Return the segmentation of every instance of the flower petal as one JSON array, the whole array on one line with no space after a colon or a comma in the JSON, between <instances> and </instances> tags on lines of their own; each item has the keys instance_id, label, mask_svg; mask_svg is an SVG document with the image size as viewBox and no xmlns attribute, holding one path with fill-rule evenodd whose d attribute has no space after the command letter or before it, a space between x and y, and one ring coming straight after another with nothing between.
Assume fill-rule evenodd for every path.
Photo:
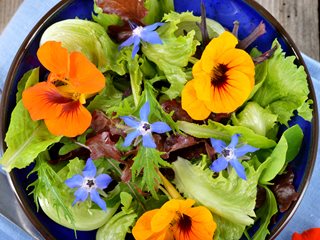
<instances>
[{"instance_id":1,"label":"flower petal","mask_svg":"<svg viewBox=\"0 0 320 240\"><path fill-rule=\"evenodd\" d=\"M213 162L210 167L211 170L215 172L219 172L227 168L228 164L228 162L224 157L220 157L214 161Z\"/></svg>"},{"instance_id":2,"label":"flower petal","mask_svg":"<svg viewBox=\"0 0 320 240\"><path fill-rule=\"evenodd\" d=\"M210 115L211 111L207 108L203 101L202 101L197 98L196 92L194 88L194 80L190 80L184 87L181 94L181 99L182 109L184 109L192 119L197 120L202 120L206 119Z\"/></svg>"},{"instance_id":3,"label":"flower petal","mask_svg":"<svg viewBox=\"0 0 320 240\"><path fill-rule=\"evenodd\" d=\"M95 178L95 180L96 184L99 189L103 189L107 188L110 183L112 180L112 178L107 174L101 174Z\"/></svg>"},{"instance_id":4,"label":"flower petal","mask_svg":"<svg viewBox=\"0 0 320 240\"><path fill-rule=\"evenodd\" d=\"M211 144L215 151L215 152L220 153L222 153L222 151L225 147L226 149L226 143L223 141L218 139L210 138L210 140Z\"/></svg>"},{"instance_id":5,"label":"flower petal","mask_svg":"<svg viewBox=\"0 0 320 240\"><path fill-rule=\"evenodd\" d=\"M246 176L244 167L243 166L237 159L232 159L234 160L230 160L229 162L235 170L239 177L245 180L246 180Z\"/></svg>"},{"instance_id":6,"label":"flower petal","mask_svg":"<svg viewBox=\"0 0 320 240\"><path fill-rule=\"evenodd\" d=\"M153 232L151 228L151 221L153 217L159 210L160 209L156 209L145 212L138 220L132 230L132 233L133 235L136 240L142 240L149 239L153 234Z\"/></svg>"},{"instance_id":7,"label":"flower petal","mask_svg":"<svg viewBox=\"0 0 320 240\"><path fill-rule=\"evenodd\" d=\"M69 56L68 51L67 49L62 47L61 42L49 41L47 42L46 42L38 49L37 54L39 60L43 66L51 72L58 74L62 78L66 77L68 73L68 66Z\"/></svg>"},{"instance_id":8,"label":"flower petal","mask_svg":"<svg viewBox=\"0 0 320 240\"><path fill-rule=\"evenodd\" d=\"M61 113L59 117L52 119L45 119L45 123L50 132L55 135L61 135L69 137L74 137L80 135L85 132L90 125L92 118L90 112L77 101L76 101L65 104L64 103Z\"/></svg>"},{"instance_id":9,"label":"flower petal","mask_svg":"<svg viewBox=\"0 0 320 240\"><path fill-rule=\"evenodd\" d=\"M96 169L97 171L95 164L94 164L92 159L90 157L87 161L82 173L84 177L90 178L94 178L96 174Z\"/></svg>"},{"instance_id":10,"label":"flower petal","mask_svg":"<svg viewBox=\"0 0 320 240\"><path fill-rule=\"evenodd\" d=\"M123 144L124 147L127 147L131 145L132 141L140 135L141 135L139 131L137 130L134 131L129 133L128 133Z\"/></svg>"},{"instance_id":11,"label":"flower petal","mask_svg":"<svg viewBox=\"0 0 320 240\"><path fill-rule=\"evenodd\" d=\"M128 46L132 45L134 42L134 36L131 36L119 46L119 50L120 50L125 47Z\"/></svg>"},{"instance_id":12,"label":"flower petal","mask_svg":"<svg viewBox=\"0 0 320 240\"><path fill-rule=\"evenodd\" d=\"M82 53L78 52L72 52L70 55L70 66L69 79L70 83L74 89L75 92L79 93L90 94L97 93L105 87L105 78L103 74L98 70L96 66L87 59Z\"/></svg>"},{"instance_id":13,"label":"flower petal","mask_svg":"<svg viewBox=\"0 0 320 240\"><path fill-rule=\"evenodd\" d=\"M134 41L132 53L132 60L138 52L140 48L140 38L138 36L134 36Z\"/></svg>"},{"instance_id":14,"label":"flower petal","mask_svg":"<svg viewBox=\"0 0 320 240\"><path fill-rule=\"evenodd\" d=\"M158 33L154 31L155 32L149 32L143 31L141 34L141 39L145 42L147 42L151 44L161 44L163 43Z\"/></svg>"},{"instance_id":15,"label":"flower petal","mask_svg":"<svg viewBox=\"0 0 320 240\"><path fill-rule=\"evenodd\" d=\"M142 136L143 146L145 147L152 148L156 148L156 145L152 136L152 134L146 134Z\"/></svg>"},{"instance_id":16,"label":"flower petal","mask_svg":"<svg viewBox=\"0 0 320 240\"><path fill-rule=\"evenodd\" d=\"M256 148L252 146L248 145L245 145L240 147L236 149L234 150L236 151L234 151L237 158L239 158L243 156L247 153L252 152L254 152L260 149L258 148Z\"/></svg>"},{"instance_id":17,"label":"flower petal","mask_svg":"<svg viewBox=\"0 0 320 240\"><path fill-rule=\"evenodd\" d=\"M120 117L125 123L128 126L132 128L138 128L140 124L141 123L132 117L128 116L122 116L124 117Z\"/></svg>"},{"instance_id":18,"label":"flower petal","mask_svg":"<svg viewBox=\"0 0 320 240\"><path fill-rule=\"evenodd\" d=\"M293 240L319 240L320 238L320 228L311 228L305 231L300 234L296 232L293 234L292 239Z\"/></svg>"},{"instance_id":19,"label":"flower petal","mask_svg":"<svg viewBox=\"0 0 320 240\"><path fill-rule=\"evenodd\" d=\"M97 190L93 189L92 189L90 193L90 197L92 201L96 203L99 207L105 211L106 211L107 207L106 208L106 203L100 196Z\"/></svg>"},{"instance_id":20,"label":"flower petal","mask_svg":"<svg viewBox=\"0 0 320 240\"><path fill-rule=\"evenodd\" d=\"M148 118L150 111L150 104L147 100L146 102L141 108L139 113L140 117L140 120L144 122L148 122Z\"/></svg>"},{"instance_id":21,"label":"flower petal","mask_svg":"<svg viewBox=\"0 0 320 240\"><path fill-rule=\"evenodd\" d=\"M159 133L159 134L167 132L172 130L171 129L170 127L167 123L161 122L160 121L158 122L152 123L151 126L151 131L154 132Z\"/></svg>"},{"instance_id":22,"label":"flower petal","mask_svg":"<svg viewBox=\"0 0 320 240\"><path fill-rule=\"evenodd\" d=\"M41 82L25 90L22 95L22 100L25 107L29 112L31 117L33 120L48 119L57 118L61 114L64 104L72 102L74 100L64 97L53 84L46 82Z\"/></svg>"},{"instance_id":23,"label":"flower petal","mask_svg":"<svg viewBox=\"0 0 320 240\"><path fill-rule=\"evenodd\" d=\"M81 187L83 183L84 178L81 175L77 174L79 175L74 175L74 176L66 180L65 183L69 188L72 188Z\"/></svg>"},{"instance_id":24,"label":"flower petal","mask_svg":"<svg viewBox=\"0 0 320 240\"><path fill-rule=\"evenodd\" d=\"M88 191L85 189L80 187L74 194L74 195L76 198L73 203L72 206L73 206L78 202L82 202L86 200L88 196Z\"/></svg>"},{"instance_id":25,"label":"flower petal","mask_svg":"<svg viewBox=\"0 0 320 240\"><path fill-rule=\"evenodd\" d=\"M150 32L155 30L157 28L164 25L164 23L158 22L155 23L144 27L144 31Z\"/></svg>"},{"instance_id":26,"label":"flower petal","mask_svg":"<svg viewBox=\"0 0 320 240\"><path fill-rule=\"evenodd\" d=\"M240 134L234 134L232 137L230 144L229 143L228 147L233 148L235 148L238 143L238 140L240 136Z\"/></svg>"}]
</instances>

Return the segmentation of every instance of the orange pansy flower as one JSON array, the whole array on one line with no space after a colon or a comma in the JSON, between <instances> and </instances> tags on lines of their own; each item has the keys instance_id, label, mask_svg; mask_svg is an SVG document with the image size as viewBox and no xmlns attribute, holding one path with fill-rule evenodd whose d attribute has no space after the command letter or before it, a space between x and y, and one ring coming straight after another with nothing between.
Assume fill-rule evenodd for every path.
<instances>
[{"instance_id":1,"label":"orange pansy flower","mask_svg":"<svg viewBox=\"0 0 320 240\"><path fill-rule=\"evenodd\" d=\"M182 92L182 106L194 120L202 120L207 118L211 112L218 113L229 113L234 111L246 101L254 86L254 81L255 67L250 55L243 50L235 48L238 42L237 38L231 33L226 31L216 38L212 39L205 49L200 59L193 67L192 71L194 79L187 83Z\"/></svg>"},{"instance_id":2,"label":"orange pansy flower","mask_svg":"<svg viewBox=\"0 0 320 240\"><path fill-rule=\"evenodd\" d=\"M90 126L91 120L91 113L82 105L86 102L86 98L102 90L105 86L105 77L81 52L74 52L68 53L67 49L62 47L60 42L49 41L43 44L39 49L37 53L38 58L41 63L50 73L46 82L41 82L25 90L22 96L23 103L33 120L39 120L44 119L46 125L49 131L55 135L63 135L69 137L74 137L81 134Z\"/></svg>"},{"instance_id":3,"label":"orange pansy flower","mask_svg":"<svg viewBox=\"0 0 320 240\"><path fill-rule=\"evenodd\" d=\"M320 228L313 228L309 229L300 234L296 232L294 234L293 233L292 240L319 240L320 238Z\"/></svg>"},{"instance_id":4,"label":"orange pansy flower","mask_svg":"<svg viewBox=\"0 0 320 240\"><path fill-rule=\"evenodd\" d=\"M138 220L132 230L133 235L136 240L176 240L212 240L216 228L216 224L213 219L211 212L206 208L202 206L192 207L196 201L189 199L186 200L172 199L167 202L159 209L154 209L143 214Z\"/></svg>"}]
</instances>

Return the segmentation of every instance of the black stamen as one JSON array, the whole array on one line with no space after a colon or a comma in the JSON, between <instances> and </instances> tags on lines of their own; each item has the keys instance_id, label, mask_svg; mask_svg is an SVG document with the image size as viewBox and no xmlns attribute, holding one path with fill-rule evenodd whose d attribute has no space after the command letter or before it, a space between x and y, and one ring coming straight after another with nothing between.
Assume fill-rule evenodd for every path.
<instances>
[{"instance_id":1,"label":"black stamen","mask_svg":"<svg viewBox=\"0 0 320 240\"><path fill-rule=\"evenodd\" d=\"M89 181L88 179L86 185L89 186L90 189L94 184L95 186L94 180L89 179Z\"/></svg>"},{"instance_id":2,"label":"black stamen","mask_svg":"<svg viewBox=\"0 0 320 240\"><path fill-rule=\"evenodd\" d=\"M141 127L146 131L147 131L151 129L151 128L150 124L146 123L143 123L145 124Z\"/></svg>"},{"instance_id":3,"label":"black stamen","mask_svg":"<svg viewBox=\"0 0 320 240\"><path fill-rule=\"evenodd\" d=\"M230 150L226 149L223 149L221 153L224 157L228 157L230 154Z\"/></svg>"}]
</instances>

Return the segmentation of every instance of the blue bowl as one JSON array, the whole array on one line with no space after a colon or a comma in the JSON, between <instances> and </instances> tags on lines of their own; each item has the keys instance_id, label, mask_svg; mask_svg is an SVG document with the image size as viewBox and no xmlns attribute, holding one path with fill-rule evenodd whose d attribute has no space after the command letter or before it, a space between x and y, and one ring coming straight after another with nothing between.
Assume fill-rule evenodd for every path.
<instances>
[{"instance_id":1,"label":"blue bowl","mask_svg":"<svg viewBox=\"0 0 320 240\"><path fill-rule=\"evenodd\" d=\"M20 48L12 64L7 78L2 97L1 105L2 113L2 121L0 126L1 142L4 150L6 147L4 141L5 134L8 128L11 113L15 105L15 95L18 82L25 72L40 65L36 56L36 52L38 48L40 39L42 34L49 26L58 21L77 17L83 19L91 19L93 4L93 0L63 0L53 8L40 20L27 37ZM246 37L262 20L266 25L267 33L257 39L250 47L258 47L260 51L265 51L269 49L274 39L277 38L282 46L283 50L289 55L295 55L297 59L295 64L302 65L307 69L299 52L292 40L278 22L262 7L254 1L250 0L208 0L206 3L207 16L219 22L226 28L232 30L234 20L238 20L241 24L239 35L240 39ZM269 239L274 239L286 225L296 210L301 200L309 182L315 161L316 157L318 133L318 114L316 103L314 89L308 73L308 80L310 91L310 97L314 103L314 115L311 123L305 121L301 118L297 117L292 120L292 124L298 123L304 132L305 137L299 154L295 160L289 163L295 174L294 186L297 190L299 197L285 213L278 215L274 224L269 226L270 232ZM27 178L28 173L32 170L32 165L24 169L14 169L9 175L12 185L22 207L28 217L45 239L74 239L74 231L61 226L49 219L41 210L37 212L32 196L29 196L26 187L33 181L35 176ZM180 12L188 10L192 10L195 15L200 15L200 7L199 0L193 0L183 1L175 0L175 5L176 11ZM78 239L95 239L96 231L81 232L80 230L77 234Z\"/></svg>"}]
</instances>

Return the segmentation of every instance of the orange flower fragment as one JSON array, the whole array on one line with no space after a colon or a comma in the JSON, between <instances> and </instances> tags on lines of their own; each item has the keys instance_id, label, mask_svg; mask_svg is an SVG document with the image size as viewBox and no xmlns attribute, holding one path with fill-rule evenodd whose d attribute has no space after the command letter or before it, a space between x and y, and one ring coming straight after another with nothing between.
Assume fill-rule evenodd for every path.
<instances>
[{"instance_id":1,"label":"orange flower fragment","mask_svg":"<svg viewBox=\"0 0 320 240\"><path fill-rule=\"evenodd\" d=\"M182 107L194 120L203 120L207 118L211 112L218 113L229 113L234 111L246 101L254 86L254 81L255 67L250 55L243 50L235 48L238 42L237 38L231 33L226 31L216 38L212 39L205 49L199 61L194 64L192 71L194 79L188 82L184 88L181 95L182 101Z\"/></svg>"},{"instance_id":2,"label":"orange flower fragment","mask_svg":"<svg viewBox=\"0 0 320 240\"><path fill-rule=\"evenodd\" d=\"M212 240L216 228L216 224L214 221L210 211L206 208L202 206L192 207L196 201L189 199L185 200L173 199L167 202L159 209L154 209L143 214L138 220L132 230L133 235L136 240L174 240Z\"/></svg>"},{"instance_id":3,"label":"orange flower fragment","mask_svg":"<svg viewBox=\"0 0 320 240\"><path fill-rule=\"evenodd\" d=\"M23 103L33 120L39 120L43 119L49 131L55 135L61 135L69 137L74 137L83 133L90 126L91 120L91 113L82 105L86 103L86 98L102 90L105 86L105 80L104 76L82 53L76 52L68 53L67 49L62 47L60 42L48 41L40 47L37 53L38 58L42 65L50 71L50 73L46 82L41 82L25 90L22 96Z\"/></svg>"},{"instance_id":4,"label":"orange flower fragment","mask_svg":"<svg viewBox=\"0 0 320 240\"><path fill-rule=\"evenodd\" d=\"M308 230L307 230L300 234L296 232L293 234L292 239L293 240L319 240L320 238L320 228L312 228Z\"/></svg>"}]
</instances>

